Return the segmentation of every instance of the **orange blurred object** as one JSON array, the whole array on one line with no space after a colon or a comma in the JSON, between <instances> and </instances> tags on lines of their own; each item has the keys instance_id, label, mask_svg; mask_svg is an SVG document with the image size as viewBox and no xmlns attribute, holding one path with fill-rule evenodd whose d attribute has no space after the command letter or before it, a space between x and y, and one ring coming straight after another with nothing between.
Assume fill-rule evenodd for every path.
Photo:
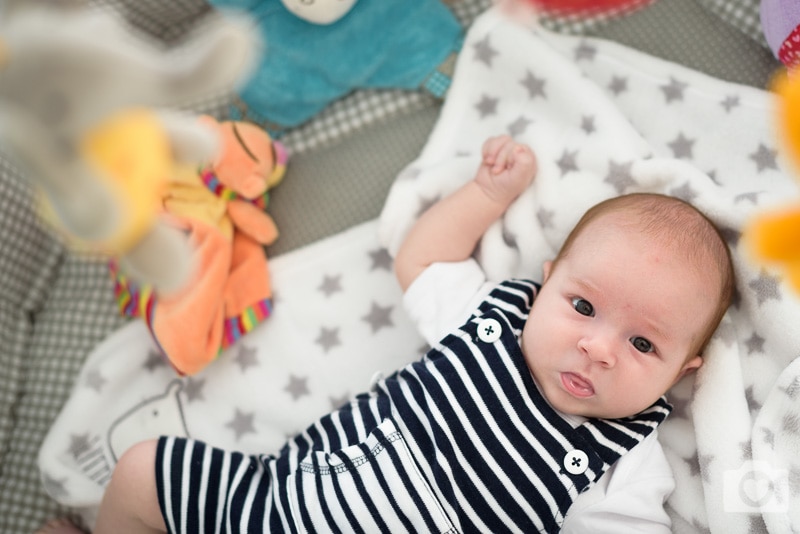
<instances>
[{"instance_id":1,"label":"orange blurred object","mask_svg":"<svg viewBox=\"0 0 800 534\"><path fill-rule=\"evenodd\" d=\"M800 294L800 204L794 203L783 208L759 214L750 221L745 231L745 238L756 261L780 269L786 276L787 282ZM800 77L788 75L784 71L773 79L772 88L778 94L775 119L781 148L794 165L796 172L800 172Z\"/></svg>"},{"instance_id":2,"label":"orange blurred object","mask_svg":"<svg viewBox=\"0 0 800 534\"><path fill-rule=\"evenodd\" d=\"M795 166L795 171L800 173L800 77L797 73L789 74L785 71L781 71L772 81L772 89L778 94L779 102L775 118L778 125L779 140Z\"/></svg>"}]
</instances>

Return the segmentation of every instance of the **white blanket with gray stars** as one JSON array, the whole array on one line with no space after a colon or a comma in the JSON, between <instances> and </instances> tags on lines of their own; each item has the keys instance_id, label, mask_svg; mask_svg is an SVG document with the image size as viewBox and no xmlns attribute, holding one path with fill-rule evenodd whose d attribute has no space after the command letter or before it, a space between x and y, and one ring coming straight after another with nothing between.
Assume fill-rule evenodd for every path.
<instances>
[{"instance_id":1,"label":"white blanket with gray stars","mask_svg":"<svg viewBox=\"0 0 800 534\"><path fill-rule=\"evenodd\" d=\"M471 26L441 116L420 156L398 176L381 216L380 241L394 254L411 224L426 207L474 176L482 143L488 136L506 133L533 146L541 169L534 183L482 239L477 257L492 280L511 276L540 277L542 261L552 258L569 230L588 207L607 197L635 191L663 192L692 202L718 223L735 257L738 296L707 351L706 363L696 376L680 382L669 395L677 409L660 430L660 437L676 476L677 488L667 503L677 532L800 532L800 297L785 287L778 276L750 263L739 238L749 215L799 198L795 176L778 152L772 125L772 97L764 91L728 83L610 42L551 34L537 28L524 28L489 10Z\"/></svg>"},{"instance_id":2,"label":"white blanket with gray stars","mask_svg":"<svg viewBox=\"0 0 800 534\"><path fill-rule=\"evenodd\" d=\"M360 392L367 391L378 372L386 375L421 356L427 347L401 308L401 292L394 276L391 256L377 241L377 221L370 221L327 239L270 260L270 273L275 295L273 314L196 376L179 378L157 351L143 322L134 320L101 343L87 358L70 397L40 448L39 462L43 483L49 494L62 504L84 510L89 525L117 459L134 443L163 434L190 436L224 448L253 453L275 453L285 440Z\"/></svg>"},{"instance_id":3,"label":"white blanket with gray stars","mask_svg":"<svg viewBox=\"0 0 800 534\"><path fill-rule=\"evenodd\" d=\"M800 299L783 286L778 276L749 264L738 241L748 215L799 197L793 176L777 151L770 118L772 102L766 92L727 83L608 42L554 35L513 25L489 10L471 27L440 119L422 153L398 177L379 221L372 221L270 262L275 298L275 313L196 377L178 378L157 354L142 322L133 322L104 341L87 359L70 398L41 447L39 460L44 486L57 501L93 513L117 458L134 442L163 433L188 435L224 447L256 453L271 453L290 435L368 386L376 372L386 373L418 357L425 345L401 309L401 294L391 271L391 257L411 224L427 206L474 175L481 143L487 136L506 132L535 146L541 169L536 181L482 240L479 259L491 278L539 276L541 263L552 256L571 227L588 207L606 197L639 190L667 193L692 201L719 224L735 255L738 296L708 351L706 363L695 378L682 381L669 395L676 409L659 434L677 478L677 489L667 503L677 532L713 532L728 533L800 531Z\"/></svg>"}]
</instances>

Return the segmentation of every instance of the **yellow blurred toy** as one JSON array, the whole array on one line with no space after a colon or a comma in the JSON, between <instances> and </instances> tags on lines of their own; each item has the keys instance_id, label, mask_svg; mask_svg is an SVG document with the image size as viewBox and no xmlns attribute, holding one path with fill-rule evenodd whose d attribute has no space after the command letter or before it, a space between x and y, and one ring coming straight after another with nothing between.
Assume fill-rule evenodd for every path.
<instances>
[{"instance_id":1,"label":"yellow blurred toy","mask_svg":"<svg viewBox=\"0 0 800 534\"><path fill-rule=\"evenodd\" d=\"M800 204L794 204L779 210L761 213L752 220L746 229L745 239L758 262L780 269L785 273L787 282L800 294ZM791 74L782 73L775 79L774 88L778 96L776 120L782 145L795 167L796 171L800 172L800 77L797 73Z\"/></svg>"},{"instance_id":2,"label":"yellow blurred toy","mask_svg":"<svg viewBox=\"0 0 800 534\"><path fill-rule=\"evenodd\" d=\"M249 24L235 17L220 17L204 27L203 36L191 36L181 49L167 50L126 27L124 23L107 10L59 6L55 3L0 2L0 145L17 161L42 198L46 217L66 236L68 245L118 258L128 274L166 290L176 290L188 275L191 250L184 234L162 223L159 217L160 199L168 177L179 163L206 161L217 153L219 142L217 134L188 115L159 108L227 90L240 79L253 60L254 34Z\"/></svg>"}]
</instances>

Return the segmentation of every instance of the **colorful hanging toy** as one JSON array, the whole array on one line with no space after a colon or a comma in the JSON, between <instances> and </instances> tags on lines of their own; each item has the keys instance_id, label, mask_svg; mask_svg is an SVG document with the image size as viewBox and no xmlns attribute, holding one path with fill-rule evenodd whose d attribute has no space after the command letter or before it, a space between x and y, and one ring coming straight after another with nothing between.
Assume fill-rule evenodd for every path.
<instances>
[{"instance_id":1,"label":"colorful hanging toy","mask_svg":"<svg viewBox=\"0 0 800 534\"><path fill-rule=\"evenodd\" d=\"M800 201L782 208L758 214L748 225L745 232L745 240L756 261L784 272L786 279L790 286L800 293ZM773 83L773 89L778 94L775 119L777 123L780 143L795 167L796 171L800 171L800 76L783 73L778 75Z\"/></svg>"}]
</instances>

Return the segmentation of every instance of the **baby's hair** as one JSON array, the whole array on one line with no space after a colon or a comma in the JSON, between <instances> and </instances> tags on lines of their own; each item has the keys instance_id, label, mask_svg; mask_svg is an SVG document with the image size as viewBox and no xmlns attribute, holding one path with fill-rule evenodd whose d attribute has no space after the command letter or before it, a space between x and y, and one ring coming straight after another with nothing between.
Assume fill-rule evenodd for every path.
<instances>
[{"instance_id":1,"label":"baby's hair","mask_svg":"<svg viewBox=\"0 0 800 534\"><path fill-rule=\"evenodd\" d=\"M709 259L715 266L720 278L719 302L711 321L701 337L699 346L690 356L702 353L722 319L733 298L735 283L733 266L730 252L718 229L710 219L692 205L678 198L652 193L635 193L608 199L590 208L571 231L554 261L554 267L568 254L577 236L593 222L609 214L626 213L631 215L629 227L672 246L687 254L687 259L699 269L707 266Z\"/></svg>"}]
</instances>

